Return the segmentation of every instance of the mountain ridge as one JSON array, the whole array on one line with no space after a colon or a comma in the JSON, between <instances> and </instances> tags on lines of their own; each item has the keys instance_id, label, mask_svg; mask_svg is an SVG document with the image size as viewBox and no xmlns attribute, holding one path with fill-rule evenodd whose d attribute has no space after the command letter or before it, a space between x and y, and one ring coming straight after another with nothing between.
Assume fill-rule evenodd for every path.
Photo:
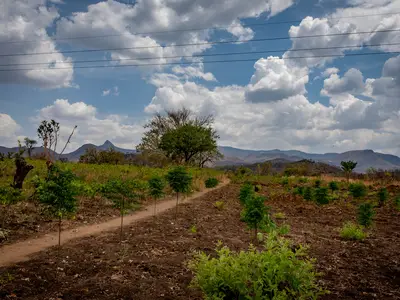
<instances>
[{"instance_id":1,"label":"mountain ridge","mask_svg":"<svg viewBox=\"0 0 400 300\"><path fill-rule=\"evenodd\" d=\"M353 160L358 162L357 167L355 171L360 172L365 172L368 168L372 167L376 169L383 169L387 170L400 169L400 157L395 155L376 152L370 149L348 151L341 153L309 153L297 150L281 150L277 149L267 150L252 150L236 148L229 146L219 146L218 148L224 156L223 159L215 163L215 166L240 165L246 165L279 159L282 159L294 162L306 159L326 163L335 166L340 166L340 162L346 160ZM61 157L73 161L78 161L81 155L85 153L87 149L92 148L103 151L111 148L116 151L128 154L138 153L132 149L126 149L115 146L111 141L107 140L101 145L96 145L89 143L83 145L74 151L62 155ZM6 154L9 152L14 152L18 151L18 147L9 148L0 146L0 153ZM33 151L33 155L43 153L43 147L36 147Z\"/></svg>"}]
</instances>

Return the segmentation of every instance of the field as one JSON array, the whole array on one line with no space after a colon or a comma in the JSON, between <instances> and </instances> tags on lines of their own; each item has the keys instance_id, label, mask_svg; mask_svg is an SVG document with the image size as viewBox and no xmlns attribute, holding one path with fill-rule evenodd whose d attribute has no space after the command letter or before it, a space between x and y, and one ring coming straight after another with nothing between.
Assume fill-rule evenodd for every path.
<instances>
[{"instance_id":1,"label":"field","mask_svg":"<svg viewBox=\"0 0 400 300\"><path fill-rule=\"evenodd\" d=\"M367 182L366 194L359 197L349 190L347 182L341 178L334 178L337 182L337 190L328 190L330 177L318 182L319 178L256 176L231 176L231 184L211 192L189 202L180 205L177 220L174 209L138 222L126 227L124 241L120 242L119 231L111 232L74 240L62 245L61 249L54 247L34 255L27 261L0 268L0 298L23 299L203 299L202 292L189 286L193 276L187 265L195 251L201 250L213 256L218 240L236 251L247 249L250 243L262 246L254 238L253 232L240 220L242 207L238 199L241 185L248 180L257 188L259 194L266 197L265 205L269 207L272 220L279 226L289 225L291 230L284 236L291 241L293 249L298 249L300 244L309 246L308 255L316 260L316 271L323 273L318 279L319 286L330 292L319 299L400 299L400 256L397 249L400 244L400 209L395 199L400 193L400 186L395 181L386 186L389 192L385 204L379 207L379 192L382 186L382 182ZM362 240L349 240L341 237L340 230L345 222L351 221L356 223L359 204L366 202L373 203L375 212L372 225L362 230L368 235ZM200 187L200 178L205 179L214 170L195 171ZM313 199L306 200L300 187L313 189ZM327 204L318 203L323 197L319 189L327 187ZM223 206L217 207L217 201L223 201ZM102 205L94 210L103 210ZM98 200L93 198L88 203ZM86 174L91 171L80 171Z\"/></svg>"},{"instance_id":2,"label":"field","mask_svg":"<svg viewBox=\"0 0 400 300\"><path fill-rule=\"evenodd\" d=\"M168 168L162 169L124 165L94 165L70 163L64 163L59 165L63 169L70 169L77 176L76 183L78 190L78 211L74 217L63 221L63 229L72 228L81 225L98 223L119 216L119 210L113 206L113 202L98 192L102 185L113 180L131 181L136 182L138 198L134 200L134 204L130 211L137 210L149 203L150 199L147 195L147 180L155 175L163 176L168 172ZM7 209L2 210L1 217L7 214L4 227L8 230L6 238L0 233L0 244L7 244L30 237L39 236L57 230L57 223L36 200L34 184L36 179L45 177L47 171L45 162L40 160L28 160L34 167L25 180L22 196L23 200ZM200 169L192 168L188 170L193 176L192 192L204 190L204 180L211 176L222 179L224 173L209 169ZM0 188L8 186L12 183L15 170L13 160L0 161ZM171 189L166 188L166 196L172 195Z\"/></svg>"}]
</instances>

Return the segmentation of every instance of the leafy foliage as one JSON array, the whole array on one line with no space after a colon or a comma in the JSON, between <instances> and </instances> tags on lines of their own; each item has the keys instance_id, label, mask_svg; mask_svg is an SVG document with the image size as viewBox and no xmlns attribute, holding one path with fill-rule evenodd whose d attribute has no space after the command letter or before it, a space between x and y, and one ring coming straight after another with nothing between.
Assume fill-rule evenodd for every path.
<instances>
[{"instance_id":1,"label":"leafy foliage","mask_svg":"<svg viewBox=\"0 0 400 300\"><path fill-rule=\"evenodd\" d=\"M124 214L128 210L134 208L135 201L131 200L136 200L140 197L135 191L135 187L138 184L133 180L129 180L123 181L119 179L113 179L108 181L100 187L100 193L105 197L113 202L114 207L120 209Z\"/></svg>"},{"instance_id":2,"label":"leafy foliage","mask_svg":"<svg viewBox=\"0 0 400 300\"><path fill-rule=\"evenodd\" d=\"M377 194L378 198L378 202L380 207L384 206L387 201L388 197L388 192L386 188L381 188L378 192Z\"/></svg>"},{"instance_id":3,"label":"leafy foliage","mask_svg":"<svg viewBox=\"0 0 400 300\"><path fill-rule=\"evenodd\" d=\"M212 177L208 178L205 182L205 187L208 188L212 188L216 187L219 183L219 180L218 179L214 177Z\"/></svg>"},{"instance_id":4,"label":"leafy foliage","mask_svg":"<svg viewBox=\"0 0 400 300\"><path fill-rule=\"evenodd\" d=\"M148 183L149 189L149 194L152 198L157 199L158 199L164 196L164 192L165 184L164 180L159 176L153 176L153 177L149 179Z\"/></svg>"},{"instance_id":5,"label":"leafy foliage","mask_svg":"<svg viewBox=\"0 0 400 300\"><path fill-rule=\"evenodd\" d=\"M120 164L124 163L124 154L115 150L115 149L111 148L108 150L104 151L100 151L95 148L87 148L85 154L81 155L80 159L79 160L80 163L97 164Z\"/></svg>"},{"instance_id":6,"label":"leafy foliage","mask_svg":"<svg viewBox=\"0 0 400 300\"><path fill-rule=\"evenodd\" d=\"M358 223L363 226L367 227L371 226L373 222L373 218L375 214L375 212L371 203L362 203L364 204L360 204L358 208Z\"/></svg>"},{"instance_id":7,"label":"leafy foliage","mask_svg":"<svg viewBox=\"0 0 400 300\"><path fill-rule=\"evenodd\" d=\"M344 224L340 231L340 236L345 239L352 240L362 240L366 238L367 234L363 231L363 227L358 225L351 222L348 222Z\"/></svg>"},{"instance_id":8,"label":"leafy foliage","mask_svg":"<svg viewBox=\"0 0 400 300\"><path fill-rule=\"evenodd\" d=\"M321 186L322 181L320 179L316 179L318 180L315 180L314 185L315 188L320 188Z\"/></svg>"},{"instance_id":9,"label":"leafy foliage","mask_svg":"<svg viewBox=\"0 0 400 300\"><path fill-rule=\"evenodd\" d=\"M394 200L394 204L397 209L400 210L400 195L397 195Z\"/></svg>"},{"instance_id":10,"label":"leafy foliage","mask_svg":"<svg viewBox=\"0 0 400 300\"><path fill-rule=\"evenodd\" d=\"M308 201L311 201L313 198L313 192L311 187L306 187L304 190L303 198Z\"/></svg>"},{"instance_id":11,"label":"leafy foliage","mask_svg":"<svg viewBox=\"0 0 400 300\"><path fill-rule=\"evenodd\" d=\"M357 162L351 161L342 161L341 164L341 168L344 172L348 181L349 181L350 177L351 174L356 167L357 166Z\"/></svg>"},{"instance_id":12,"label":"leafy foliage","mask_svg":"<svg viewBox=\"0 0 400 300\"><path fill-rule=\"evenodd\" d=\"M172 169L167 173L166 178L173 191L177 193L184 193L189 191L192 181L192 176L188 173L184 167L180 166L179 166Z\"/></svg>"},{"instance_id":13,"label":"leafy foliage","mask_svg":"<svg viewBox=\"0 0 400 300\"><path fill-rule=\"evenodd\" d=\"M263 251L259 251L252 246L246 251L242 251L238 253L232 252L229 248L218 245L216 258L212 258L203 252L197 252L194 259L189 264L189 268L195 273L191 286L199 289L203 292L205 299L213 300L224 299L315 299L325 291L317 285L317 274L314 269L314 261L307 258L306 249L300 246L297 250L292 250L290 242L284 238L278 237L276 233L272 233L267 236Z\"/></svg>"},{"instance_id":14,"label":"leafy foliage","mask_svg":"<svg viewBox=\"0 0 400 300\"><path fill-rule=\"evenodd\" d=\"M332 192L339 190L339 186L337 182L336 181L333 181L329 182L329 187Z\"/></svg>"},{"instance_id":15,"label":"leafy foliage","mask_svg":"<svg viewBox=\"0 0 400 300\"><path fill-rule=\"evenodd\" d=\"M349 190L353 197L357 199L357 198L361 198L367 195L367 190L366 186L362 183L353 183L349 185Z\"/></svg>"},{"instance_id":16,"label":"leafy foliage","mask_svg":"<svg viewBox=\"0 0 400 300\"><path fill-rule=\"evenodd\" d=\"M214 207L215 207L219 210L223 210L225 206L225 203L222 201L217 201L214 203Z\"/></svg>"},{"instance_id":17,"label":"leafy foliage","mask_svg":"<svg viewBox=\"0 0 400 300\"><path fill-rule=\"evenodd\" d=\"M249 228L254 229L257 233L257 228L258 230L261 226L260 225L262 221L264 221L267 215L267 211L266 207L264 203L265 201L265 197L259 196L254 196L248 199L247 200L245 206L243 215L243 219L247 224Z\"/></svg>"},{"instance_id":18,"label":"leafy foliage","mask_svg":"<svg viewBox=\"0 0 400 300\"><path fill-rule=\"evenodd\" d=\"M76 177L70 170L62 170L54 164L49 169L49 171L45 181L41 181L37 189L38 198L40 202L48 207L50 212L55 216L62 218L74 213L77 207L77 201L75 197L77 193L74 187L73 182Z\"/></svg>"},{"instance_id":19,"label":"leafy foliage","mask_svg":"<svg viewBox=\"0 0 400 300\"><path fill-rule=\"evenodd\" d=\"M241 187L239 195L240 204L245 205L249 199L251 199L254 195L254 191L253 187L250 183L246 183Z\"/></svg>"},{"instance_id":20,"label":"leafy foliage","mask_svg":"<svg viewBox=\"0 0 400 300\"><path fill-rule=\"evenodd\" d=\"M5 186L7 187L0 187L0 204L3 205L11 205L15 204L19 201L21 200L21 191L20 189L16 189L10 186Z\"/></svg>"},{"instance_id":21,"label":"leafy foliage","mask_svg":"<svg viewBox=\"0 0 400 300\"><path fill-rule=\"evenodd\" d=\"M287 178L286 176L282 178L281 183L282 186L288 186L289 182L288 176Z\"/></svg>"},{"instance_id":22,"label":"leafy foliage","mask_svg":"<svg viewBox=\"0 0 400 300\"><path fill-rule=\"evenodd\" d=\"M328 193L328 189L325 187L319 187L321 188L316 188L314 192L314 198L317 203L322 205L330 203L329 202Z\"/></svg>"},{"instance_id":23,"label":"leafy foliage","mask_svg":"<svg viewBox=\"0 0 400 300\"><path fill-rule=\"evenodd\" d=\"M296 195L300 195L303 196L304 194L305 189L304 188L303 186L299 186L295 188L293 193Z\"/></svg>"}]
</instances>

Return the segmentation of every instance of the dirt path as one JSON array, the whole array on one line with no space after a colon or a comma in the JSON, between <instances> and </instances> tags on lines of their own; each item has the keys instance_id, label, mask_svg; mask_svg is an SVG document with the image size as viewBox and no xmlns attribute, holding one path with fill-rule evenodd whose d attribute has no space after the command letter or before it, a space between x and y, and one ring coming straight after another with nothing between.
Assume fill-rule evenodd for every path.
<instances>
[{"instance_id":1,"label":"dirt path","mask_svg":"<svg viewBox=\"0 0 400 300\"><path fill-rule=\"evenodd\" d=\"M44 250L53 246L58 245L58 232L52 232L54 233L47 234L40 238L34 238L1 247L0 250L0 267L9 265L23 261L29 260L29 256L33 254ZM67 230L62 232L61 237L61 243L63 244L73 239L94 235L104 232L114 230L120 227L121 221L120 217L118 217L103 223L85 226ZM130 215L124 216L124 226L127 226L137 221L150 217L154 215L154 204L146 206L144 210L134 213ZM165 211L176 207L176 198L171 198L169 199L158 203L156 214L159 214ZM195 193L180 202L181 203L191 201L204 195L212 191L225 186L230 183L227 181L222 183L216 188L204 190L204 191Z\"/></svg>"}]
</instances>

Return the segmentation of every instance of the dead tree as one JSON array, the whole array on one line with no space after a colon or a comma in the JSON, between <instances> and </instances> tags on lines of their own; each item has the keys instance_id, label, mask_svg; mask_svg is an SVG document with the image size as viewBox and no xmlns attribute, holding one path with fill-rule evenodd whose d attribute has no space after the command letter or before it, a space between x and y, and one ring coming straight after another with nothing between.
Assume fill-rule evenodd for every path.
<instances>
[{"instance_id":1,"label":"dead tree","mask_svg":"<svg viewBox=\"0 0 400 300\"><path fill-rule=\"evenodd\" d=\"M26 162L24 158L21 156L17 155L15 158L16 171L14 177L14 181L12 186L17 189L22 189L24 180L27 175L34 167Z\"/></svg>"}]
</instances>

